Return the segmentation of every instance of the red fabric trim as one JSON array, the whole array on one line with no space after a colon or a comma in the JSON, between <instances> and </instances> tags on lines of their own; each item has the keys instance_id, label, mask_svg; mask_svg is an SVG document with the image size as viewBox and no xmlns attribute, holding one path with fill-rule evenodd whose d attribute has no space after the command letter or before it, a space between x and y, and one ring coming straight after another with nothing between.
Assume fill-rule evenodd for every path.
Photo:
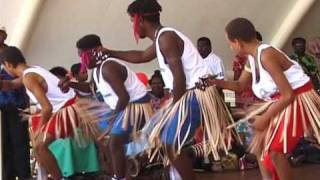
<instances>
[{"instance_id":1,"label":"red fabric trim","mask_svg":"<svg viewBox=\"0 0 320 180\"><path fill-rule=\"evenodd\" d=\"M311 81L308 82L304 85L303 86L298 88L294 90L294 95L298 95L313 89L313 86ZM273 99L275 100L280 98L282 96L278 93L276 93L276 94L272 96L272 100Z\"/></svg>"},{"instance_id":2,"label":"red fabric trim","mask_svg":"<svg viewBox=\"0 0 320 180\"><path fill-rule=\"evenodd\" d=\"M70 121L71 120L67 119L66 127L65 127L63 122L57 123L57 121L62 121L61 116L53 115L50 119L44 126L41 131L43 132L47 129L48 129L47 133L53 137L58 138L62 138L72 136L72 126ZM33 131L36 131L41 120L41 115L39 114L35 115L34 114L31 118L31 126ZM65 108L74 104L76 100L76 97L74 97L66 102L64 106L60 109ZM61 133L59 137L58 136L56 133L56 124L60 124L61 128ZM68 116L66 117L68 118Z\"/></svg>"}]
</instances>

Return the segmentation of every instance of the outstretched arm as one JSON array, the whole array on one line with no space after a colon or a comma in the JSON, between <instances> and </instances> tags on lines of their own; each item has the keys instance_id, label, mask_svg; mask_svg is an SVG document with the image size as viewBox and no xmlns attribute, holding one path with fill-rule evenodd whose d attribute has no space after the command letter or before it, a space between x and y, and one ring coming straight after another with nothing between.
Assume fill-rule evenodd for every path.
<instances>
[{"instance_id":1,"label":"outstretched arm","mask_svg":"<svg viewBox=\"0 0 320 180\"><path fill-rule=\"evenodd\" d=\"M210 85L215 85L220 88L225 89L231 90L233 91L240 92L244 91L247 87L251 85L252 78L251 73L246 70L243 70L239 79L240 80L233 81L229 81L214 79L208 79L207 82Z\"/></svg>"},{"instance_id":2,"label":"outstretched arm","mask_svg":"<svg viewBox=\"0 0 320 180\"><path fill-rule=\"evenodd\" d=\"M174 32L172 31L168 31L170 32L166 32L162 33L159 39L160 50L169 66L173 76L173 101L174 103L178 101L183 95L186 91L186 79L181 58L184 50L184 43L182 39Z\"/></svg>"},{"instance_id":3,"label":"outstretched arm","mask_svg":"<svg viewBox=\"0 0 320 180\"><path fill-rule=\"evenodd\" d=\"M62 92L68 92L70 87L71 88L78 90L82 92L89 93L91 93L91 89L90 84L92 82L74 82L70 81L70 79L68 78L64 78L66 79L60 80L58 85Z\"/></svg>"},{"instance_id":4,"label":"outstretched arm","mask_svg":"<svg viewBox=\"0 0 320 180\"><path fill-rule=\"evenodd\" d=\"M38 127L40 128L43 125L48 122L52 115L53 108L46 95L47 89L47 85L42 77L34 73L29 73L25 75L23 79L23 83L28 90L34 95L41 107L41 121Z\"/></svg>"},{"instance_id":5,"label":"outstretched arm","mask_svg":"<svg viewBox=\"0 0 320 180\"><path fill-rule=\"evenodd\" d=\"M126 61L131 63L135 63L136 64L149 62L156 58L156 47L154 42L152 45L145 50L143 51L121 51L109 50L104 48L102 51L111 57L112 57Z\"/></svg>"}]
</instances>

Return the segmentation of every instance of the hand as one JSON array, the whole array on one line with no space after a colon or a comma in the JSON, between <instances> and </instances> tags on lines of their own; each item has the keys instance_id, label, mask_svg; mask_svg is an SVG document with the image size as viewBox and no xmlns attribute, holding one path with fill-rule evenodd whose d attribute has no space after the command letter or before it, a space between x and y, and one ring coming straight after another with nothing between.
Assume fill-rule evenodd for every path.
<instances>
[{"instance_id":1,"label":"hand","mask_svg":"<svg viewBox=\"0 0 320 180\"><path fill-rule=\"evenodd\" d=\"M217 84L218 82L217 78L216 80L217 76L218 75L210 75L210 77L209 75L207 79L206 77L205 83L209 86L212 86Z\"/></svg>"},{"instance_id":2,"label":"hand","mask_svg":"<svg viewBox=\"0 0 320 180\"><path fill-rule=\"evenodd\" d=\"M41 139L41 131L45 123L44 124L42 120L40 120L37 126L37 127L34 132L33 135L36 140L40 140L41 141L40 137Z\"/></svg>"},{"instance_id":3,"label":"hand","mask_svg":"<svg viewBox=\"0 0 320 180\"><path fill-rule=\"evenodd\" d=\"M208 80L213 79L214 79L218 76L209 75L205 75L207 76L200 77L198 82L195 83L196 88L201 90L204 91L208 86L209 88L210 84L208 84Z\"/></svg>"},{"instance_id":4,"label":"hand","mask_svg":"<svg viewBox=\"0 0 320 180\"><path fill-rule=\"evenodd\" d=\"M251 125L255 130L261 131L265 130L268 126L270 122L270 119L266 117L263 115L258 115L254 116L251 120L250 118L249 122Z\"/></svg>"},{"instance_id":5,"label":"hand","mask_svg":"<svg viewBox=\"0 0 320 180\"><path fill-rule=\"evenodd\" d=\"M58 86L63 93L67 93L69 91L70 87L70 80L68 77L59 81Z\"/></svg>"}]
</instances>

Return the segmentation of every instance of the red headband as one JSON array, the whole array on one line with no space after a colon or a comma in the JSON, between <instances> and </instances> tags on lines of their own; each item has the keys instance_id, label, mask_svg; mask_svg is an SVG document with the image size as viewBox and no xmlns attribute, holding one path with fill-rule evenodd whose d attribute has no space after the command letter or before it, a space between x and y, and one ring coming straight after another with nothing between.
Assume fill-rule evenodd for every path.
<instances>
[{"instance_id":1,"label":"red headband","mask_svg":"<svg viewBox=\"0 0 320 180\"><path fill-rule=\"evenodd\" d=\"M133 19L134 17L133 23L134 37L137 43L138 44L140 37L139 22L141 17L150 16L158 15L159 13L160 12L156 12L154 13L150 13L138 14L134 14Z\"/></svg>"},{"instance_id":2,"label":"red headband","mask_svg":"<svg viewBox=\"0 0 320 180\"><path fill-rule=\"evenodd\" d=\"M90 61L91 51L92 50L89 50L81 52L80 56L81 64L81 72L85 72L88 66Z\"/></svg>"}]
</instances>

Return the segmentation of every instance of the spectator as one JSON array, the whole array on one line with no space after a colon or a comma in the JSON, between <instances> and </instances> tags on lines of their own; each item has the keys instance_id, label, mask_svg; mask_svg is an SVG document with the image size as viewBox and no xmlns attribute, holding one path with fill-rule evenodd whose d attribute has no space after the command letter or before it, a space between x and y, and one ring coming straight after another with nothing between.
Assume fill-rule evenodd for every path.
<instances>
[{"instance_id":1,"label":"spectator","mask_svg":"<svg viewBox=\"0 0 320 180\"><path fill-rule=\"evenodd\" d=\"M149 81L149 83L151 87L150 95L151 99L151 104L153 108L154 111L159 110L171 96L169 92L164 89L165 85L164 81L162 78L162 76L159 70L156 70Z\"/></svg>"},{"instance_id":2,"label":"spectator","mask_svg":"<svg viewBox=\"0 0 320 180\"><path fill-rule=\"evenodd\" d=\"M202 37L198 39L197 43L197 47L200 54L204 60L207 66L208 66L210 70L213 75L217 75L217 79L224 79L224 66L222 61L221 58L214 53L213 53L210 39L206 37Z\"/></svg>"},{"instance_id":3,"label":"spectator","mask_svg":"<svg viewBox=\"0 0 320 180\"><path fill-rule=\"evenodd\" d=\"M308 42L308 51L309 51L311 55L313 55L316 61L318 68L319 71L320 67L320 37L313 37L315 38L311 38Z\"/></svg>"},{"instance_id":4,"label":"spectator","mask_svg":"<svg viewBox=\"0 0 320 180\"><path fill-rule=\"evenodd\" d=\"M317 65L315 59L311 56L305 53L306 49L306 40L303 38L299 37L292 39L292 47L294 51L294 54L290 56L290 58L298 62L302 67L305 72L311 79L314 86L316 90L319 90L320 86L319 81L319 73Z\"/></svg>"},{"instance_id":5,"label":"spectator","mask_svg":"<svg viewBox=\"0 0 320 180\"><path fill-rule=\"evenodd\" d=\"M244 91L240 93L236 92L235 94L236 98L236 106L241 108L245 108L250 105L254 103L259 101L259 100L254 94L252 90L251 86L248 86L245 91ZM236 55L234 60L233 62L234 80L238 80L240 77L243 70L244 70L247 63L247 56L237 55Z\"/></svg>"},{"instance_id":6,"label":"spectator","mask_svg":"<svg viewBox=\"0 0 320 180\"><path fill-rule=\"evenodd\" d=\"M9 180L13 180L17 178L22 179L27 179L31 177L30 168L30 151L29 144L28 123L27 121L23 121L18 109L20 108L23 109L27 107L28 103L28 99L25 93L25 88L21 88L16 90L6 92L0 91L0 103L2 126L1 133L2 131L2 145L3 149L2 153L3 170L3 175L2 179ZM0 54L6 46L5 42L7 35L6 31L4 27L0 26ZM0 73L1 79L10 80L14 79L1 67Z\"/></svg>"}]
</instances>

